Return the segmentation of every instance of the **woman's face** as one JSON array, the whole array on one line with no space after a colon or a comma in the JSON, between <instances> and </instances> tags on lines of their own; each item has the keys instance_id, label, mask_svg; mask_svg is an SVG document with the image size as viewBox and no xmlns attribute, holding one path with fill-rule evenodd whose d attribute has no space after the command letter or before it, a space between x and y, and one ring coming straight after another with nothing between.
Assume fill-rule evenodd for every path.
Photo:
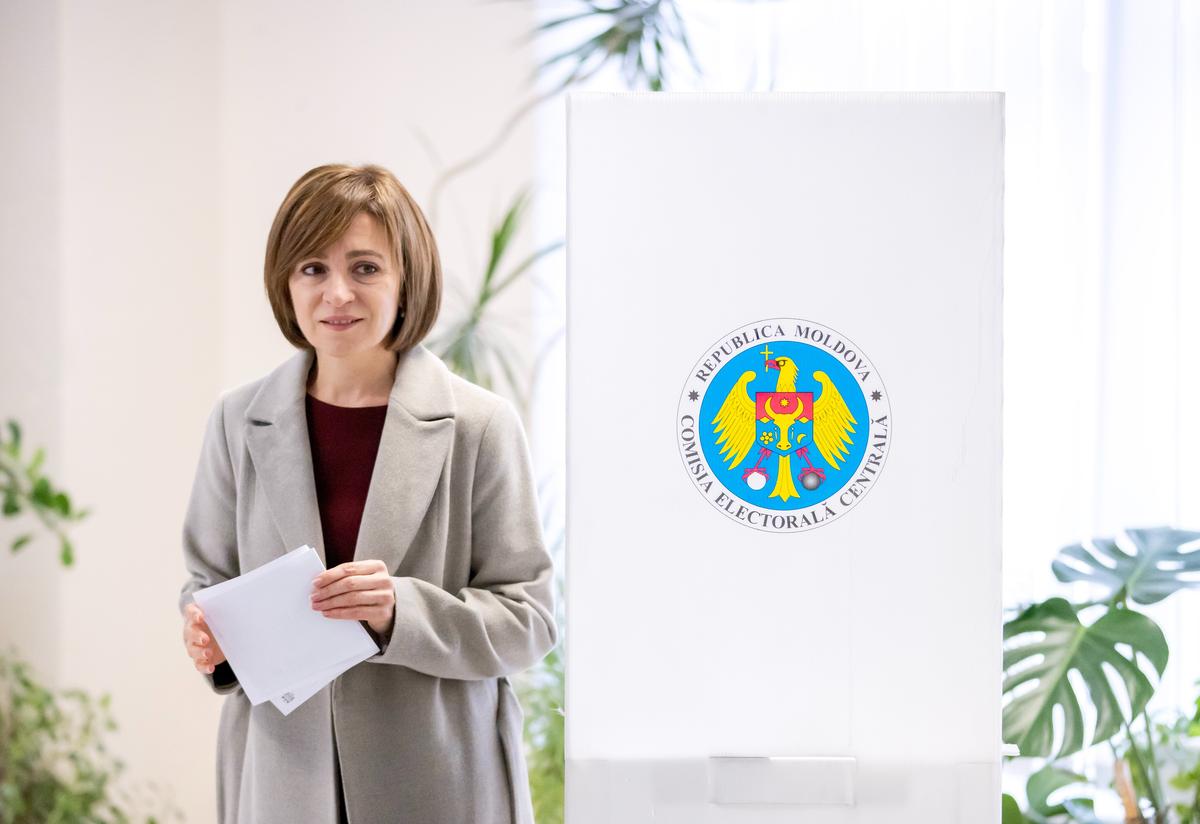
<instances>
[{"instance_id":1,"label":"woman's face","mask_svg":"<svg viewBox=\"0 0 1200 824\"><path fill-rule=\"evenodd\" d=\"M402 275L393 259L382 226L374 216L359 212L343 236L319 255L301 260L289 277L289 289L297 320L305 337L319 353L340 357L379 347L396 320ZM357 319L348 325L334 325L338 319Z\"/></svg>"}]
</instances>

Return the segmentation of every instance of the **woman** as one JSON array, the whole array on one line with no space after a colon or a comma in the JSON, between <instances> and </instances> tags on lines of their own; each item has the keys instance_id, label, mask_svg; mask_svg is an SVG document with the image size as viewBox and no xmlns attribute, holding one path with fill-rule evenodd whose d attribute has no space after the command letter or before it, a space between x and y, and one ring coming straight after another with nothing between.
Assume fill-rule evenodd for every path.
<instances>
[{"instance_id":1,"label":"woman","mask_svg":"<svg viewBox=\"0 0 1200 824\"><path fill-rule=\"evenodd\" d=\"M270 230L265 263L266 290L280 330L299 351L265 377L221 395L210 415L183 529L183 551L189 577L181 592L185 647L213 690L225 696L218 733L218 802L220 822L287 823L533 824L522 742L522 711L507 677L536 663L556 644L551 561L542 537L526 440L513 404L454 375L421 344L440 306L441 274L437 248L424 216L403 186L383 167L326 165L309 171L291 188ZM197 590L244 573L304 544L316 547L327 568L313 582L312 607L331 620L359 620L381 648L284 717L270 702L252 707L191 596Z\"/></svg>"}]
</instances>

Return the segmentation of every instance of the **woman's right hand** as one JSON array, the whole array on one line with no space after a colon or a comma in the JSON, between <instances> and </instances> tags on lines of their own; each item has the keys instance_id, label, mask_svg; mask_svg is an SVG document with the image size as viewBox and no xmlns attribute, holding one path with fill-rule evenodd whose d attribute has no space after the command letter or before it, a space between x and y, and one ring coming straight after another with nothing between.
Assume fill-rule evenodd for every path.
<instances>
[{"instance_id":1,"label":"woman's right hand","mask_svg":"<svg viewBox=\"0 0 1200 824\"><path fill-rule=\"evenodd\" d=\"M226 660L224 654L204 619L203 613L196 603L186 605L185 612L184 643L189 655L192 657L194 665L198 671L209 674L214 673L215 667Z\"/></svg>"}]
</instances>

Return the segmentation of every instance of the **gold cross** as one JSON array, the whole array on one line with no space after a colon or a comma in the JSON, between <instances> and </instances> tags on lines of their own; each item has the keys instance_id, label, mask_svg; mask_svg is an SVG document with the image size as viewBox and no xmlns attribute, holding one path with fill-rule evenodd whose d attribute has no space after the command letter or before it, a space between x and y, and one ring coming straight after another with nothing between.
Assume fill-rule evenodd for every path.
<instances>
[{"instance_id":1,"label":"gold cross","mask_svg":"<svg viewBox=\"0 0 1200 824\"><path fill-rule=\"evenodd\" d=\"M764 370L769 369L766 365L766 361L770 358L771 353L768 346L765 345L763 350L759 353L764 355Z\"/></svg>"}]
</instances>

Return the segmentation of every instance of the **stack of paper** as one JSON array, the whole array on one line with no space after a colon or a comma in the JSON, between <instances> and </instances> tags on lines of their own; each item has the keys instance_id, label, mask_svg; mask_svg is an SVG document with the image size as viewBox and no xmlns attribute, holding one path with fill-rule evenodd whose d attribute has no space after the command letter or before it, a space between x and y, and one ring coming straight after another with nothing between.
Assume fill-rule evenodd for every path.
<instances>
[{"instance_id":1,"label":"stack of paper","mask_svg":"<svg viewBox=\"0 0 1200 824\"><path fill-rule=\"evenodd\" d=\"M347 669L381 651L358 621L328 618L312 608L310 597L313 579L325 569L313 547L305 545L241 576L195 592L193 597L253 706L269 699L285 716Z\"/></svg>"}]
</instances>

